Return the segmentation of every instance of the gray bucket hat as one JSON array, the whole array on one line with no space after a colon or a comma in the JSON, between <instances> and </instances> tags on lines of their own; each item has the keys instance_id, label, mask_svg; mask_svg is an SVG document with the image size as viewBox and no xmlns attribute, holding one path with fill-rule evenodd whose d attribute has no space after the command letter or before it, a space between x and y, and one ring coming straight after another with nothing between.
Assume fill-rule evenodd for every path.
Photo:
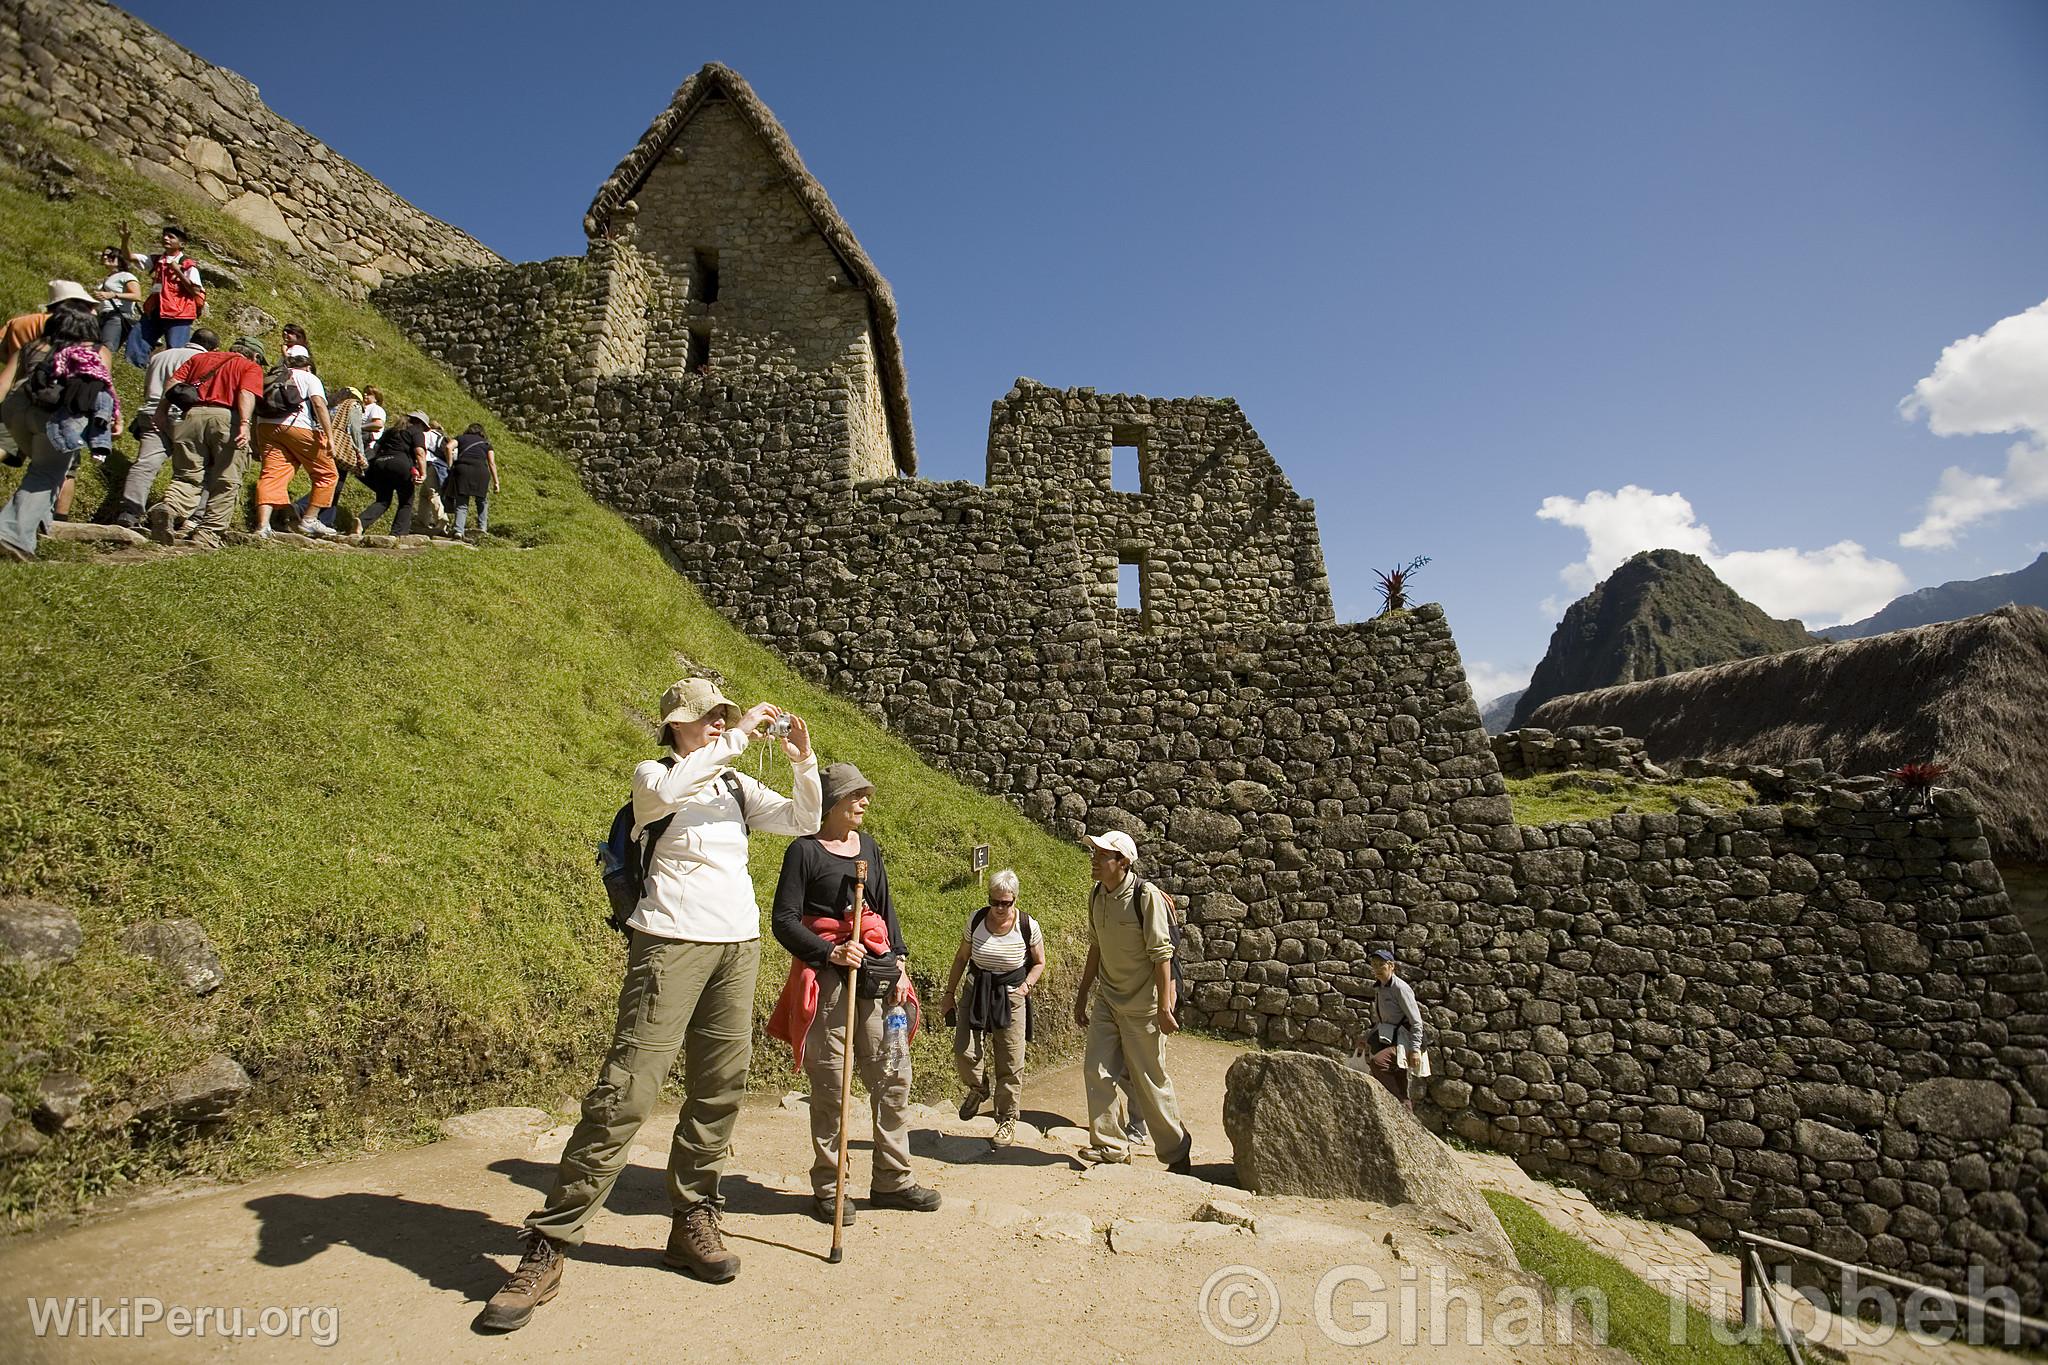
<instances>
[{"instance_id":1,"label":"gray bucket hat","mask_svg":"<svg viewBox=\"0 0 2048 1365\"><path fill-rule=\"evenodd\" d=\"M823 808L828 811L840 801L864 790L872 792L874 785L851 762L839 762L826 767L821 774Z\"/></svg>"}]
</instances>

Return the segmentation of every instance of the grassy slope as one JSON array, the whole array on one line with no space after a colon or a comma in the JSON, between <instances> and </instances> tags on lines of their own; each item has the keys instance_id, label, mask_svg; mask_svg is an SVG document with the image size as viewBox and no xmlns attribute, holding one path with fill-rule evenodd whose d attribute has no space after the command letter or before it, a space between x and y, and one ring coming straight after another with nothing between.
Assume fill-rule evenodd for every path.
<instances>
[{"instance_id":1,"label":"grassy slope","mask_svg":"<svg viewBox=\"0 0 2048 1365\"><path fill-rule=\"evenodd\" d=\"M1484 1195L1502 1223L1524 1268L1545 1280L1559 1294L1571 1293L1590 1310L1592 1302L1605 1301L1606 1311L1604 1342L1626 1352L1645 1365L1773 1365L1784 1360L1783 1352L1773 1343L1728 1344L1716 1338L1708 1317L1689 1306L1683 1307L1683 1333L1674 1331L1674 1300L1617 1262L1553 1227L1524 1200L1489 1190ZM1583 1297L1589 1289L1600 1297L1596 1301ZM1724 1335L1735 1335L1728 1326L1721 1327Z\"/></svg>"},{"instance_id":2,"label":"grassy slope","mask_svg":"<svg viewBox=\"0 0 2048 1365\"><path fill-rule=\"evenodd\" d=\"M26 1110L38 1075L74 1067L94 1081L93 1114L219 1049L238 1057L259 1080L259 1099L229 1139L136 1148L117 1133L69 1135L33 1159L0 1163L0 1213L20 1218L78 1203L125 1176L234 1171L404 1139L449 1110L485 1103L559 1103L582 1090L609 1026L622 950L603 922L590 851L623 796L631 763L654 752L644 715L689 660L721 673L737 699L779 698L811 717L822 754L857 761L881 791L869 825L885 846L922 978L944 973L963 916L981 902L967 850L983 840L1024 878L1027 905L1054 934L1054 974L1071 983L1086 859L1001 804L935 772L855 708L808 684L715 613L624 524L585 496L564 459L514 437L375 313L319 291L237 224L53 138L88 183L72 201L46 204L0 165L0 298L12 311L36 305L51 274L78 275L121 214L171 206L203 242L194 254L232 256L249 288L210 293L209 313L224 330L237 301L307 324L329 382L379 383L393 412L424 406L453 428L482 419L497 440L506 488L491 510L505 548L395 556L317 555L253 548L123 566L56 552L43 565L0 567L0 892L37 894L76 907L87 931L80 960L33 982L0 969L0 1034L33 1050L0 1052L0 1088ZM197 917L221 949L228 985L206 1000L190 999L116 944L122 926L166 914ZM756 840L754 876L765 905L784 840ZM942 1046L925 1036L920 1089L947 1085ZM770 941L763 956L763 1013L788 960ZM785 1079L786 1048L757 1052L759 1083ZM77 507L87 513L100 493L88 468ZM14 140L46 136L15 120L0 130ZM132 402L135 371L116 365Z\"/></svg>"}]
</instances>

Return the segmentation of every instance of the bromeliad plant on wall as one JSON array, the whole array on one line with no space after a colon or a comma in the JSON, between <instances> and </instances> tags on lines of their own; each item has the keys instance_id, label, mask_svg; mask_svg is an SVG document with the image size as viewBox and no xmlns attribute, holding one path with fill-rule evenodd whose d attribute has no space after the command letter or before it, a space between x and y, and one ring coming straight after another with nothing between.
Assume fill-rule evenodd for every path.
<instances>
[{"instance_id":1,"label":"bromeliad plant on wall","mask_svg":"<svg viewBox=\"0 0 2048 1365\"><path fill-rule=\"evenodd\" d=\"M1942 762L1909 762L1883 771L1881 775L1892 785L1894 805L1902 809L1924 808L1930 803L1933 790L1937 782L1948 775L1950 768Z\"/></svg>"},{"instance_id":2,"label":"bromeliad plant on wall","mask_svg":"<svg viewBox=\"0 0 2048 1365\"><path fill-rule=\"evenodd\" d=\"M1407 590L1409 581L1416 572L1431 561L1430 557L1425 556L1415 558L1405 564L1384 572L1375 571L1378 589L1382 598L1382 616L1406 610L1408 605Z\"/></svg>"}]
</instances>

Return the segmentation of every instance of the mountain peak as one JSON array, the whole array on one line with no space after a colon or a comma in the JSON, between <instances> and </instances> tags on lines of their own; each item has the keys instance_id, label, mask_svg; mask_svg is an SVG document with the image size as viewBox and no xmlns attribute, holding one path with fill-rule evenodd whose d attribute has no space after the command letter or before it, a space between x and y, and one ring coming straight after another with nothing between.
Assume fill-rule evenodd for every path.
<instances>
[{"instance_id":1,"label":"mountain peak","mask_svg":"<svg viewBox=\"0 0 2048 1365\"><path fill-rule=\"evenodd\" d=\"M1513 723L1518 726L1553 697L1814 644L1800 621L1775 620L1727 586L1699 556L1661 547L1633 555L1565 613L1516 708Z\"/></svg>"}]
</instances>

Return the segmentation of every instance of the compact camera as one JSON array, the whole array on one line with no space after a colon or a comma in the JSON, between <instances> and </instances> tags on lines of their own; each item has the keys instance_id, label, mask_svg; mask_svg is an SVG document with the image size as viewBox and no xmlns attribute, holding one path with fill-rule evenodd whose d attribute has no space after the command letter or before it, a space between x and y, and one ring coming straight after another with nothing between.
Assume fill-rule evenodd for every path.
<instances>
[{"instance_id":1,"label":"compact camera","mask_svg":"<svg viewBox=\"0 0 2048 1365\"><path fill-rule=\"evenodd\" d=\"M793 717L787 713L781 713L767 723L766 732L772 738L784 738L790 733Z\"/></svg>"}]
</instances>

